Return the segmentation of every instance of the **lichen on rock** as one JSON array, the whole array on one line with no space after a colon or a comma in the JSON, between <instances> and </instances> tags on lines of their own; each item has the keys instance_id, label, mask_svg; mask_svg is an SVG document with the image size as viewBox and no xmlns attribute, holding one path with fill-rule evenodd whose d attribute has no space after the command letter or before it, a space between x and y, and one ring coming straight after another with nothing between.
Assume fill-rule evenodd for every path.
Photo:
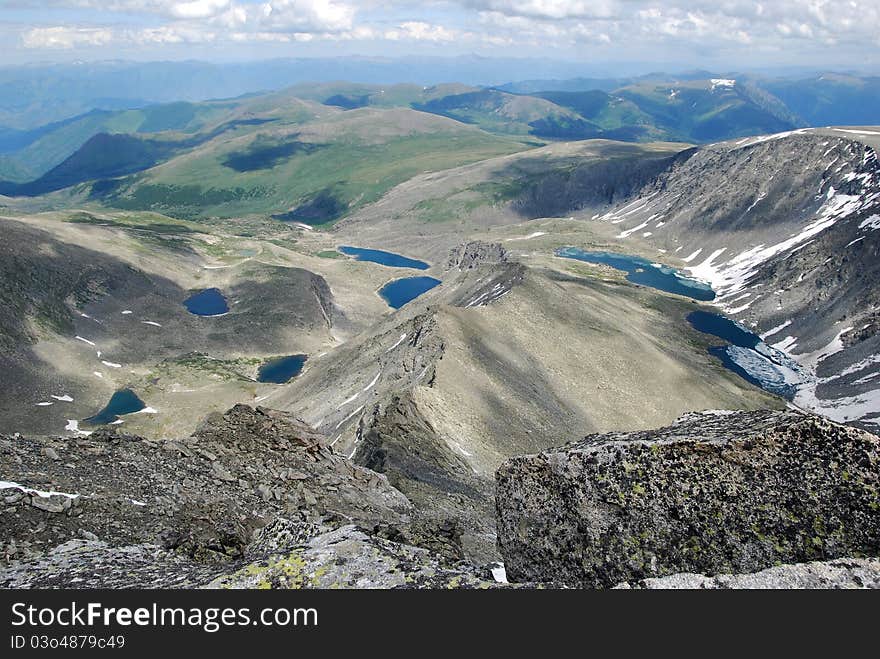
<instances>
[{"instance_id":1,"label":"lichen on rock","mask_svg":"<svg viewBox=\"0 0 880 659\"><path fill-rule=\"evenodd\" d=\"M499 548L511 581L559 582L573 586L602 587L683 572L710 574L756 572L779 564L880 555L880 439L870 433L797 412L737 412L688 414L672 426L653 431L592 436L563 448L508 460L496 473L496 494Z\"/></svg>"}]
</instances>

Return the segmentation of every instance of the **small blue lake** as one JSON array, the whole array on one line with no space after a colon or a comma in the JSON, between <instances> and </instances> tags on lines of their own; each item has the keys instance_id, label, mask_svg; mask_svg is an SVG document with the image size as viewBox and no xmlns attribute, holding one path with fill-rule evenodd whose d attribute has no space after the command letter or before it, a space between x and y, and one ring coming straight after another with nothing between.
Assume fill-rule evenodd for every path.
<instances>
[{"instance_id":1,"label":"small blue lake","mask_svg":"<svg viewBox=\"0 0 880 659\"><path fill-rule=\"evenodd\" d=\"M353 256L359 261L365 261L372 262L391 267L419 269L420 270L426 270L430 267L428 263L390 252L379 250L362 248L347 246L339 246L338 251L349 256Z\"/></svg>"},{"instance_id":2,"label":"small blue lake","mask_svg":"<svg viewBox=\"0 0 880 659\"><path fill-rule=\"evenodd\" d=\"M441 284L441 281L431 277L423 276L398 279L388 283L379 290L380 295L393 309L398 309L428 291Z\"/></svg>"},{"instance_id":3,"label":"small blue lake","mask_svg":"<svg viewBox=\"0 0 880 659\"><path fill-rule=\"evenodd\" d=\"M762 342L761 338L734 321L718 314L704 311L695 311L688 315L687 319L690 325L699 331L722 339L736 346L744 348L754 349Z\"/></svg>"},{"instance_id":4,"label":"small blue lake","mask_svg":"<svg viewBox=\"0 0 880 659\"><path fill-rule=\"evenodd\" d=\"M738 323L719 314L705 311L696 311L688 315L687 321L696 331L715 336L725 344L712 346L708 350L709 354L719 359L725 367L751 383L769 392L790 400L795 396L799 366L785 354L765 344L761 338ZM637 257L606 252L592 252L570 247L557 250L555 255L586 262L607 265L627 273L626 279L633 283L684 296L701 301L715 300L715 293L707 284L693 279L672 268Z\"/></svg>"},{"instance_id":5,"label":"small blue lake","mask_svg":"<svg viewBox=\"0 0 880 659\"><path fill-rule=\"evenodd\" d=\"M704 311L695 311L688 315L687 319L690 325L699 331L722 339L727 345L712 346L708 349L709 353L720 360L724 366L758 387L792 401L796 393L795 380L800 367L782 352L765 344L761 338L734 321L718 314Z\"/></svg>"},{"instance_id":6,"label":"small blue lake","mask_svg":"<svg viewBox=\"0 0 880 659\"><path fill-rule=\"evenodd\" d=\"M639 257L600 251L586 251L576 248L568 247L559 249L554 253L558 256L590 263L607 265L627 273L626 279L633 283L702 301L712 301L717 296L709 285L689 277L674 268L651 262Z\"/></svg>"},{"instance_id":7,"label":"small blue lake","mask_svg":"<svg viewBox=\"0 0 880 659\"><path fill-rule=\"evenodd\" d=\"M229 307L226 299L218 288L210 288L202 291L188 298L184 303L187 309L193 314L206 317L219 316L228 313Z\"/></svg>"},{"instance_id":8,"label":"small blue lake","mask_svg":"<svg viewBox=\"0 0 880 659\"><path fill-rule=\"evenodd\" d=\"M282 384L286 383L301 373L307 359L307 355L302 354L283 357L269 361L259 367L257 381L267 383Z\"/></svg>"},{"instance_id":9,"label":"small blue lake","mask_svg":"<svg viewBox=\"0 0 880 659\"><path fill-rule=\"evenodd\" d=\"M131 389L122 389L114 393L109 402L98 414L83 420L83 424L93 426L110 424L117 420L121 415L130 414L145 409L146 405Z\"/></svg>"}]
</instances>

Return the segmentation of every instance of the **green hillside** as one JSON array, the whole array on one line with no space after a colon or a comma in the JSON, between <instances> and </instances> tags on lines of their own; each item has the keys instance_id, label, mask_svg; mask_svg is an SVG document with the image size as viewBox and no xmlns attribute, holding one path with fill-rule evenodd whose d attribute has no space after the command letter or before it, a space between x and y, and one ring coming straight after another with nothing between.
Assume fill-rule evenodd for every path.
<instances>
[{"instance_id":1,"label":"green hillside","mask_svg":"<svg viewBox=\"0 0 880 659\"><path fill-rule=\"evenodd\" d=\"M329 118L296 126L259 125L244 134L221 135L152 169L124 178L99 181L90 186L92 200L113 207L137 210L151 210L182 218L272 215L282 219L317 224L333 221L356 208L376 200L389 189L417 175L524 150L528 145L515 139L489 134L471 126L409 110L368 108L337 113Z\"/></svg>"},{"instance_id":2,"label":"green hillside","mask_svg":"<svg viewBox=\"0 0 880 659\"><path fill-rule=\"evenodd\" d=\"M649 116L657 129L663 131L668 139L687 140L697 142L711 142L749 135L783 132L801 125L796 117L770 96L748 85L735 80L714 79L677 82L642 82L619 89L615 94L633 103L642 112Z\"/></svg>"}]
</instances>

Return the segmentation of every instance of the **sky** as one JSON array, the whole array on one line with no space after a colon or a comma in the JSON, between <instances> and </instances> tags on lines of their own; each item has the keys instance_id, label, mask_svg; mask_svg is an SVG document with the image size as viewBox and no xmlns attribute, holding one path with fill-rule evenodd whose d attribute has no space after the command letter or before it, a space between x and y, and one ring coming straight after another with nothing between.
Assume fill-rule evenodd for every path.
<instances>
[{"instance_id":1,"label":"sky","mask_svg":"<svg viewBox=\"0 0 880 659\"><path fill-rule=\"evenodd\" d=\"M880 72L880 0L479 0L363 0L0 0L0 65L40 61L194 59L225 61L287 57L366 55L481 55L491 57L539 57L574 62L640 62L668 67L730 70L769 67L816 67Z\"/></svg>"}]
</instances>

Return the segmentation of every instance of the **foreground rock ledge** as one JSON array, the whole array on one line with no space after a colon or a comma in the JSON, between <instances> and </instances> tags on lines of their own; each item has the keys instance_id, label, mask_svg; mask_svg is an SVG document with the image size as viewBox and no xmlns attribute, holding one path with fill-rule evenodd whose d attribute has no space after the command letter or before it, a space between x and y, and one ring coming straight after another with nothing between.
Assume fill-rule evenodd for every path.
<instances>
[{"instance_id":1,"label":"foreground rock ledge","mask_svg":"<svg viewBox=\"0 0 880 659\"><path fill-rule=\"evenodd\" d=\"M680 573L717 574L757 572L780 564L880 555L880 439L870 433L797 412L715 412L687 415L669 427L654 431L590 436L580 442L532 456L515 457L501 466L496 475L496 504L498 516L498 543L511 581L550 582L582 587L607 587Z\"/></svg>"},{"instance_id":2,"label":"foreground rock ledge","mask_svg":"<svg viewBox=\"0 0 880 659\"><path fill-rule=\"evenodd\" d=\"M725 574L713 576L690 574L680 574L643 580L634 584L624 583L614 588L621 589L763 589L880 589L880 559L839 559L831 561L779 566L751 574Z\"/></svg>"}]
</instances>

